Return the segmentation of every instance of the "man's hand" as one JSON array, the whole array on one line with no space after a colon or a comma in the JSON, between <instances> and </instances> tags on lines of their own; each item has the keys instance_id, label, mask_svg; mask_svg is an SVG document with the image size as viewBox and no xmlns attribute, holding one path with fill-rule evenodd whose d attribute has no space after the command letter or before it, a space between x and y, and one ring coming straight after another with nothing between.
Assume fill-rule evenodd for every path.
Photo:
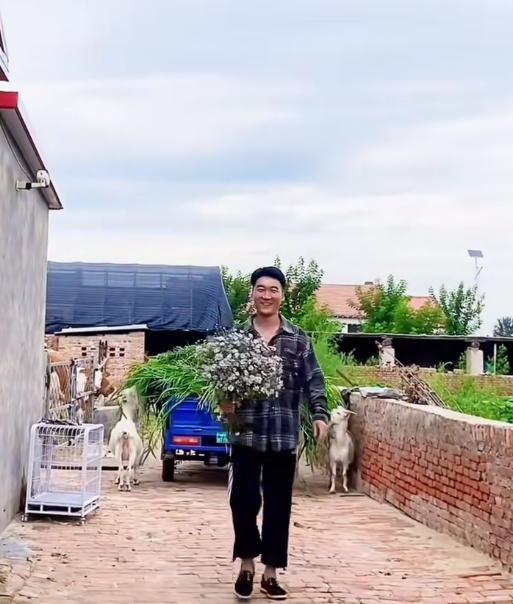
<instances>
[{"instance_id":1,"label":"man's hand","mask_svg":"<svg viewBox=\"0 0 513 604\"><path fill-rule=\"evenodd\" d=\"M315 420L313 423L314 432L314 436L317 442L322 443L326 438L328 431L328 426L326 422L322 420Z\"/></svg>"},{"instance_id":2,"label":"man's hand","mask_svg":"<svg viewBox=\"0 0 513 604\"><path fill-rule=\"evenodd\" d=\"M235 414L236 410L236 405L231 401L227 400L220 402L219 406L223 414L227 417L231 417Z\"/></svg>"}]
</instances>

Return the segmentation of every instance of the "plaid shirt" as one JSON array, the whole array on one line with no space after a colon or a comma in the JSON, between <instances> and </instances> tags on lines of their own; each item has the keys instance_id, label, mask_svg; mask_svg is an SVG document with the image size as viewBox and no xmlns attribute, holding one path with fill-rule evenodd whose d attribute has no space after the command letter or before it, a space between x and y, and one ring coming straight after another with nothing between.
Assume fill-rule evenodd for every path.
<instances>
[{"instance_id":1,"label":"plaid shirt","mask_svg":"<svg viewBox=\"0 0 513 604\"><path fill-rule=\"evenodd\" d=\"M295 451L298 445L301 405L307 400L314 420L329 420L324 377L316 359L310 340L300 328L283 318L281 329L269 344L275 347L283 360L283 381L284 387L279 397L275 399L260 401L246 401L236 414L236 422L240 432L231 435L231 443L235 445L246 446L262 451ZM252 323L248 323L245 328L256 334Z\"/></svg>"}]
</instances>

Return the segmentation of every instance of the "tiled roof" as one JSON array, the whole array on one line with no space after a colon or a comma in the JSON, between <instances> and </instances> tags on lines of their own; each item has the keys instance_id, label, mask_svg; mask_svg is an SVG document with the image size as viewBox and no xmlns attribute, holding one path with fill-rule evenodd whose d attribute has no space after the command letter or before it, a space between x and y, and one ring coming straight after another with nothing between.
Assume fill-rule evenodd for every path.
<instances>
[{"instance_id":1,"label":"tiled roof","mask_svg":"<svg viewBox=\"0 0 513 604\"><path fill-rule=\"evenodd\" d=\"M364 291L372 288L372 285L361 285L327 284L321 286L317 293L317 299L320 305L329 309L339 318L352 319L357 319L361 318L357 310L350 303L357 303L357 298L356 291L357 287L361 287ZM429 296L412 296L410 302L412 308L417 310L434 300Z\"/></svg>"}]
</instances>

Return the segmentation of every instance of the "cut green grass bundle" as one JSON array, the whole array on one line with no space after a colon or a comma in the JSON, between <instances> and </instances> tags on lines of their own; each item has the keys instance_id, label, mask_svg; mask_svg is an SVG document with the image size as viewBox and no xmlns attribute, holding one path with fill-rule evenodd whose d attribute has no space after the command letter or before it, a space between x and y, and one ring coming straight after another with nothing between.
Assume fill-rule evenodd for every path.
<instances>
[{"instance_id":1,"label":"cut green grass bundle","mask_svg":"<svg viewBox=\"0 0 513 604\"><path fill-rule=\"evenodd\" d=\"M208 395L210 387L208 382L203 374L197 348L196 346L187 346L153 357L144 363L137 366L130 372L125 383L125 387L135 387L139 393L152 406L159 408L169 399L174 399L180 402L191 395L203 398Z\"/></svg>"},{"instance_id":2,"label":"cut green grass bundle","mask_svg":"<svg viewBox=\"0 0 513 604\"><path fill-rule=\"evenodd\" d=\"M132 369L124 383L125 388L135 387L143 402L143 423L145 427L145 439L147 443L147 452L156 456L156 451L160 446L163 434L167 426L169 415L177 405L189 397L198 397L201 405L210 408L215 404L215 394L214 390L203 374L197 347L193 345L181 348L153 357Z\"/></svg>"},{"instance_id":3,"label":"cut green grass bundle","mask_svg":"<svg viewBox=\"0 0 513 604\"><path fill-rule=\"evenodd\" d=\"M334 344L333 338L328 335L319 335L313 337L312 342L317 360L323 372L326 385L328 410L331 411L342 404L341 393L341 388L347 385L339 372L345 368L345 362L349 357L342 357L337 351ZM307 465L314 469L319 466L319 454L318 445L314 437L312 417L310 410L305 406L302 411L299 452L299 456L304 457Z\"/></svg>"}]
</instances>

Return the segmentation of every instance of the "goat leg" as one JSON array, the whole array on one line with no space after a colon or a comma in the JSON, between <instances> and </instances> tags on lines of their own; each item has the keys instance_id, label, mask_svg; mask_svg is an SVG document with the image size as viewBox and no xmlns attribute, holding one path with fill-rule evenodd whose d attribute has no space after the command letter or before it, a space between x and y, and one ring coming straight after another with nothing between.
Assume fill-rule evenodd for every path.
<instances>
[{"instance_id":1,"label":"goat leg","mask_svg":"<svg viewBox=\"0 0 513 604\"><path fill-rule=\"evenodd\" d=\"M117 485L121 486L122 482L121 480L122 470L121 464L119 464L117 474L114 483Z\"/></svg>"},{"instance_id":2,"label":"goat leg","mask_svg":"<svg viewBox=\"0 0 513 604\"><path fill-rule=\"evenodd\" d=\"M134 486L138 486L140 483L140 482L137 476L138 463L140 462L140 457L139 460L134 460L133 467L133 482Z\"/></svg>"},{"instance_id":3,"label":"goat leg","mask_svg":"<svg viewBox=\"0 0 513 604\"><path fill-rule=\"evenodd\" d=\"M347 464L344 463L343 466L343 488L344 492L348 493L347 478L347 474L348 468Z\"/></svg>"},{"instance_id":4,"label":"goat leg","mask_svg":"<svg viewBox=\"0 0 513 604\"><path fill-rule=\"evenodd\" d=\"M127 486L126 481L127 483L126 474L127 474L126 469L122 466L120 464L119 473L119 483L118 490L121 491L125 491Z\"/></svg>"},{"instance_id":5,"label":"goat leg","mask_svg":"<svg viewBox=\"0 0 513 604\"><path fill-rule=\"evenodd\" d=\"M127 471L129 490L131 490L130 479L132 478L134 485L136 484L136 469L137 453L136 448L134 443L132 442L130 446L130 451L128 465L128 473Z\"/></svg>"},{"instance_id":6,"label":"goat leg","mask_svg":"<svg viewBox=\"0 0 513 604\"><path fill-rule=\"evenodd\" d=\"M335 494L336 492L336 482L337 464L336 462L332 461L330 465L330 467L331 473L330 471L331 476L329 493L331 494Z\"/></svg>"},{"instance_id":7,"label":"goat leg","mask_svg":"<svg viewBox=\"0 0 513 604\"><path fill-rule=\"evenodd\" d=\"M120 471L121 475L119 487L120 492L121 491L129 491L130 489L130 468L124 465L123 466L123 467Z\"/></svg>"}]
</instances>

